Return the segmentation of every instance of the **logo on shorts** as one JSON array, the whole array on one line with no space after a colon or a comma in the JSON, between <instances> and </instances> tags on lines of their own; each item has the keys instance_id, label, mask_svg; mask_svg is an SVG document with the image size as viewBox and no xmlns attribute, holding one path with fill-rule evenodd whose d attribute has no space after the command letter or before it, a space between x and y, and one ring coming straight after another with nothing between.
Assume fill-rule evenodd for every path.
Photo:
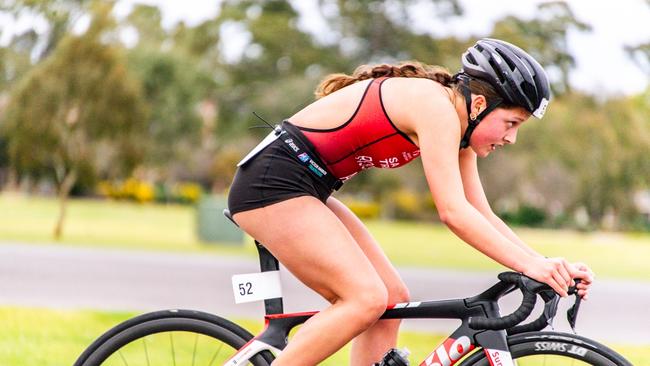
<instances>
[{"instance_id":1,"label":"logo on shorts","mask_svg":"<svg viewBox=\"0 0 650 366\"><path fill-rule=\"evenodd\" d=\"M302 162L306 162L310 160L310 156L306 153L302 153L298 155L298 157Z\"/></svg>"}]
</instances>

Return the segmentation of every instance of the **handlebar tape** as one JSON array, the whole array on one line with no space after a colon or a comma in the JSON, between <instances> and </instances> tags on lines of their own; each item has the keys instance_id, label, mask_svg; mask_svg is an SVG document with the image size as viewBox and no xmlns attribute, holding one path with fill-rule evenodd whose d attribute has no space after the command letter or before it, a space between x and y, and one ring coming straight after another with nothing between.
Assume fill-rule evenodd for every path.
<instances>
[{"instance_id":1,"label":"handlebar tape","mask_svg":"<svg viewBox=\"0 0 650 366\"><path fill-rule=\"evenodd\" d=\"M468 321L468 326L472 329L501 330L512 327L524 320L530 315L534 307L536 300L536 293L530 290L522 281L523 278L521 274L513 272L500 273L498 277L502 282L514 284L522 291L523 299L520 307L511 314L500 318L496 318L492 319L483 317L470 317Z\"/></svg>"}]
</instances>

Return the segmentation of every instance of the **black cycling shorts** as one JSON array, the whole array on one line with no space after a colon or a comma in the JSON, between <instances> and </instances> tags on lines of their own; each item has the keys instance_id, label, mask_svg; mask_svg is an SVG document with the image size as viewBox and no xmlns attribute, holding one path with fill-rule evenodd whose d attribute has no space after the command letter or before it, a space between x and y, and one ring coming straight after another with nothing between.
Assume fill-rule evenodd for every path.
<instances>
[{"instance_id":1,"label":"black cycling shorts","mask_svg":"<svg viewBox=\"0 0 650 366\"><path fill-rule=\"evenodd\" d=\"M300 161L297 155L285 141L290 137L301 149L299 153L307 153L323 170L325 166L318 157L312 145L296 127L285 121L281 126L286 133L266 147L250 160L238 168L229 191L228 200L229 209L232 214L266 206L300 196L311 196L315 197L324 203L335 189L325 180L306 167L304 161Z\"/></svg>"}]
</instances>

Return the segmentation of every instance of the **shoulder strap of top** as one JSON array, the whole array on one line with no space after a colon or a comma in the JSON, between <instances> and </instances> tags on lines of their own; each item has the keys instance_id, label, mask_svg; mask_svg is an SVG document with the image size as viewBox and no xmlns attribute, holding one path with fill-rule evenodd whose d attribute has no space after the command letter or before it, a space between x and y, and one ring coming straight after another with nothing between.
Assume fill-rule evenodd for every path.
<instances>
[{"instance_id":1,"label":"shoulder strap of top","mask_svg":"<svg viewBox=\"0 0 650 366\"><path fill-rule=\"evenodd\" d=\"M381 104L380 97L380 87L382 82L389 77L380 77L372 80L369 84L361 99L357 108L359 110L367 107L368 104L370 104L371 108L375 108Z\"/></svg>"}]
</instances>

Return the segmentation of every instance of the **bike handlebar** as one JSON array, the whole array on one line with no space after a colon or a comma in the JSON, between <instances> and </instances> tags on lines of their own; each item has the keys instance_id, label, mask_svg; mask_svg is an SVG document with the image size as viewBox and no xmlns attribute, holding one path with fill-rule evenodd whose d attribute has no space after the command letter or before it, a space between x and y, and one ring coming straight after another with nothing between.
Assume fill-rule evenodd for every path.
<instances>
[{"instance_id":1,"label":"bike handlebar","mask_svg":"<svg viewBox=\"0 0 650 366\"><path fill-rule=\"evenodd\" d=\"M559 296L550 286L532 279L520 273L512 272L505 272L497 275L502 284L510 285L514 286L512 290L518 289L522 292L523 298L521 305L511 314L499 318L471 317L468 320L468 326L472 329L500 330L507 329L508 334L515 334L542 329L548 325L550 319L555 317L559 300ZM531 314L536 302L537 295L541 296L545 303L544 311L541 316L534 321L523 325L516 325L524 320ZM576 294L576 303L568 315L572 327L574 327L578 309L580 302L580 296L577 296L577 287L569 287L569 294ZM576 279L576 285L581 281Z\"/></svg>"},{"instance_id":2,"label":"bike handlebar","mask_svg":"<svg viewBox=\"0 0 650 366\"><path fill-rule=\"evenodd\" d=\"M540 286L536 286L532 287L528 284L523 283L525 279L535 282L531 285L542 284L526 277L521 274L513 272L505 272L498 275L502 283L510 284L520 289L523 295L523 299L521 304L518 309L511 314L499 318L471 317L468 320L468 326L472 329L501 330L513 327L528 317L531 313L535 305L537 292L533 291L538 288L541 290Z\"/></svg>"}]
</instances>

